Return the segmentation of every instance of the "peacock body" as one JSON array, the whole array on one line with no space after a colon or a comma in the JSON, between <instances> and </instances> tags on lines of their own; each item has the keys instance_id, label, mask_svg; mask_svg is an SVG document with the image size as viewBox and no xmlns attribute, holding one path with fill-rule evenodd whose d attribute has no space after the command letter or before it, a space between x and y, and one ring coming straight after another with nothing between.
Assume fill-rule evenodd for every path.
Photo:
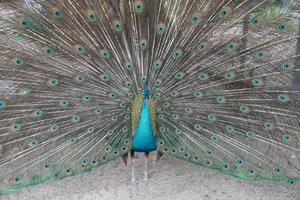
<instances>
[{"instance_id":1,"label":"peacock body","mask_svg":"<svg viewBox=\"0 0 300 200\"><path fill-rule=\"evenodd\" d=\"M63 178L89 171L114 159L122 158L126 161L129 153L157 151L159 156L169 154L186 161L247 180L265 180L286 183L299 190L300 172L300 62L299 58L300 38L299 23L297 11L298 1L251 0L84 0L28 0L23 3L16 1L0 2L0 34L0 194L4 195L25 187L41 183L52 178Z\"/></svg>"}]
</instances>

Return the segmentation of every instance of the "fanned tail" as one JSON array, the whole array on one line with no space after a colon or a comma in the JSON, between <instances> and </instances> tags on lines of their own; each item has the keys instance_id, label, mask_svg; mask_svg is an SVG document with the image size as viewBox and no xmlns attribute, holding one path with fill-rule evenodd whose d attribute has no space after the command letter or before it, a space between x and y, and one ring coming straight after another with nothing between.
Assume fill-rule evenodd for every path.
<instances>
[{"instance_id":1,"label":"fanned tail","mask_svg":"<svg viewBox=\"0 0 300 200\"><path fill-rule=\"evenodd\" d=\"M23 7L12 2L0 4L0 35L0 194L7 194L23 187L37 184L54 177L62 178L88 171L111 160L127 155L131 148L132 137L138 125L144 89L149 88L150 121L156 137L159 154L169 153L181 159L244 179L282 181L299 188L300 178L300 153L299 136L300 122L299 28L296 12L297 0L281 5L276 0L223 0L219 1L199 0L87 0L83 1L61 0L30 0Z\"/></svg>"}]
</instances>

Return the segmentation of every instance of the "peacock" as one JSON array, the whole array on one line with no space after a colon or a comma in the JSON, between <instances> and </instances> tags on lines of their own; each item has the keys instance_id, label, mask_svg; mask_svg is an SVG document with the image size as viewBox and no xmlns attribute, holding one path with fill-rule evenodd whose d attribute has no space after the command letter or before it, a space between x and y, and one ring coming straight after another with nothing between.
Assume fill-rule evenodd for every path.
<instances>
[{"instance_id":1,"label":"peacock","mask_svg":"<svg viewBox=\"0 0 300 200\"><path fill-rule=\"evenodd\" d=\"M135 151L145 153L145 182L148 178L147 165L150 152L156 151L158 163L162 156L169 155L185 161L245 180L278 182L296 189L300 188L300 50L299 0L112 0L1 0L0 5L0 180L0 194L5 195L26 187L42 183L51 179L61 179L91 171L113 160L122 159L126 165L131 157L132 179L135 183L134 170Z\"/></svg>"}]
</instances>

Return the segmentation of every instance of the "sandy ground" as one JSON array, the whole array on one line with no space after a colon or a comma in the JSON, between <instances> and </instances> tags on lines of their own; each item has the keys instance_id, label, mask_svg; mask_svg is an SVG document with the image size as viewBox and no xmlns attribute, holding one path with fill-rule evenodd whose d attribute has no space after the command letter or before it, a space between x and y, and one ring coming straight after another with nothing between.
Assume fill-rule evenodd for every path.
<instances>
[{"instance_id":1,"label":"sandy ground","mask_svg":"<svg viewBox=\"0 0 300 200\"><path fill-rule=\"evenodd\" d=\"M143 180L144 158L142 154L139 154L135 164L136 185L131 183L131 167L126 167L120 160L112 162L91 172L77 176L58 181L50 181L47 183L32 187L26 188L12 195L0 197L1 200L125 200L129 199L138 200L300 200L300 191L288 189L285 185L281 185L277 183L265 182L255 182L243 181L227 175L224 175L212 170L203 168L177 159L170 156L162 158L159 162L155 164L153 156L149 165L149 179L147 182Z\"/></svg>"}]
</instances>

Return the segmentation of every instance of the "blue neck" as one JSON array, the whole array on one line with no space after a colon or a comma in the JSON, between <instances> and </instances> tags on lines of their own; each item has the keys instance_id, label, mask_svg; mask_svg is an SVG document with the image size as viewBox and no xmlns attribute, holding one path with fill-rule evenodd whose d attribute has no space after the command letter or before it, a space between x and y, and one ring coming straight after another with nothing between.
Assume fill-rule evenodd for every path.
<instances>
[{"instance_id":1,"label":"blue neck","mask_svg":"<svg viewBox=\"0 0 300 200\"><path fill-rule=\"evenodd\" d=\"M144 98L142 105L140 117L139 121L138 126L134 135L132 144L133 146L133 150L139 152L148 152L152 151L156 149L156 140L152 130L150 114L149 108L145 99Z\"/></svg>"}]
</instances>

